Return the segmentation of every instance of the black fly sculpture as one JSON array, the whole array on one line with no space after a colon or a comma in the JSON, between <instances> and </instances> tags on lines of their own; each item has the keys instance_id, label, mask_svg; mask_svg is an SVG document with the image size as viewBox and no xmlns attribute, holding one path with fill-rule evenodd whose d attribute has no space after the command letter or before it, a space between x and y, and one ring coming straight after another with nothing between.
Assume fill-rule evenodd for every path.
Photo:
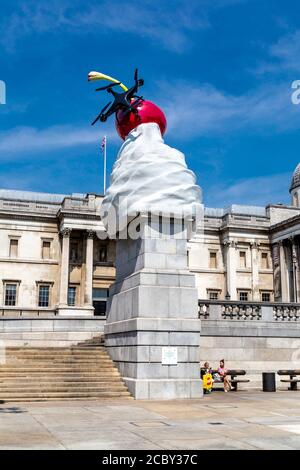
<instances>
[{"instance_id":1,"label":"black fly sculpture","mask_svg":"<svg viewBox=\"0 0 300 470\"><path fill-rule=\"evenodd\" d=\"M92 123L93 126L99 119L101 122L105 122L112 114L116 113L116 120L118 111L123 111L123 116L127 115L128 113L132 112L136 114L138 113L137 106L143 101L143 97L137 95L139 87L144 86L144 80L138 78L138 70L136 69L134 74L134 78L135 84L130 88L123 92L119 93L114 90L114 86L115 87L121 84L121 82L113 83L103 87L98 88L94 91L101 91L105 90L113 96L114 100L113 102L111 101L106 105L104 107L99 114Z\"/></svg>"}]
</instances>

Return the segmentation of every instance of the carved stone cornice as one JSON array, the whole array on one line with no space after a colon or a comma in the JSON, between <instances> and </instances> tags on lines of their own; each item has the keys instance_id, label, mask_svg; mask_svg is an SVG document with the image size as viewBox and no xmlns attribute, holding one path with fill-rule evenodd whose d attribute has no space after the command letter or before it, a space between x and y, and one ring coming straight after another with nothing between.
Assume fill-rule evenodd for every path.
<instances>
[{"instance_id":1,"label":"carved stone cornice","mask_svg":"<svg viewBox=\"0 0 300 470\"><path fill-rule=\"evenodd\" d=\"M233 240L227 240L229 239L223 241L223 245L228 248L237 248L237 242Z\"/></svg>"},{"instance_id":2,"label":"carved stone cornice","mask_svg":"<svg viewBox=\"0 0 300 470\"><path fill-rule=\"evenodd\" d=\"M55 214L46 214L44 213L43 215L39 214L31 214L9 213L8 212L2 213L1 211L0 215L0 219L16 220L25 221L35 221L47 223L56 223L57 219L57 218Z\"/></svg>"},{"instance_id":3,"label":"carved stone cornice","mask_svg":"<svg viewBox=\"0 0 300 470\"><path fill-rule=\"evenodd\" d=\"M71 234L72 229L70 228L64 228L64 229L60 231L60 236L63 238L69 238Z\"/></svg>"},{"instance_id":4,"label":"carved stone cornice","mask_svg":"<svg viewBox=\"0 0 300 470\"><path fill-rule=\"evenodd\" d=\"M251 243L250 241L250 248L251 250L255 249L258 250L260 246L260 242L256 241L252 241Z\"/></svg>"},{"instance_id":5,"label":"carved stone cornice","mask_svg":"<svg viewBox=\"0 0 300 470\"><path fill-rule=\"evenodd\" d=\"M94 239L95 235L95 231L93 230L87 230L85 234L86 236L86 238L90 239Z\"/></svg>"}]
</instances>

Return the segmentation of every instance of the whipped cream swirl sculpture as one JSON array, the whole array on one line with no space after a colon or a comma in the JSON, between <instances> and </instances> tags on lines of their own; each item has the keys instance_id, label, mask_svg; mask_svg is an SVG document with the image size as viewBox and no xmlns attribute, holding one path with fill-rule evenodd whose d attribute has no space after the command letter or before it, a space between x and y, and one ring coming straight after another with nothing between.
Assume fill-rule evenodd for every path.
<instances>
[{"instance_id":1,"label":"whipped cream swirl sculpture","mask_svg":"<svg viewBox=\"0 0 300 470\"><path fill-rule=\"evenodd\" d=\"M96 72L90 72L88 77L89 81L100 80L107 80L112 82L108 85L97 89L97 91L106 89L115 100L107 104L96 118L92 124L98 121L105 122L110 115L115 114L117 132L124 141L112 170L109 187L104 197L101 208L102 221L111 236L112 227L109 227L109 220L112 213L118 222L114 228L116 232L124 222L142 212L149 212L153 214L171 214L184 218L194 216L201 202L201 189L196 183L196 178L193 172L186 167L184 154L165 144L162 137L166 130L167 124L165 116L161 109L153 103L145 100L137 94L139 87L143 85L144 81L138 78L137 69L134 78L135 84L129 89L121 82L109 76ZM120 94L115 91L117 85L123 90Z\"/></svg>"}]
</instances>

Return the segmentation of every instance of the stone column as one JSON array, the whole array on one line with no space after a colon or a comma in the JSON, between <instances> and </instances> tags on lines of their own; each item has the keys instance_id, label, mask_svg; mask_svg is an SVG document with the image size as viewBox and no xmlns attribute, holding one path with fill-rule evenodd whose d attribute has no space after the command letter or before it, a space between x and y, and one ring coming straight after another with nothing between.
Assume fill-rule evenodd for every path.
<instances>
[{"instance_id":1,"label":"stone column","mask_svg":"<svg viewBox=\"0 0 300 470\"><path fill-rule=\"evenodd\" d=\"M287 279L287 269L285 253L283 242L284 241L280 241L279 243L280 255L280 264L281 284L281 301L284 302L288 302L289 300L288 286Z\"/></svg>"},{"instance_id":2,"label":"stone column","mask_svg":"<svg viewBox=\"0 0 300 470\"><path fill-rule=\"evenodd\" d=\"M237 296L236 275L236 244L233 240L228 240L224 242L226 253L225 257L226 261L226 281L227 291L225 294L226 296L227 292L230 296L230 300L237 300Z\"/></svg>"},{"instance_id":3,"label":"stone column","mask_svg":"<svg viewBox=\"0 0 300 470\"><path fill-rule=\"evenodd\" d=\"M274 291L274 298L275 302L280 302L281 300L281 281L280 260L280 247L278 243L276 243L272 245L272 259L273 269L274 277L273 275Z\"/></svg>"},{"instance_id":4,"label":"stone column","mask_svg":"<svg viewBox=\"0 0 300 470\"><path fill-rule=\"evenodd\" d=\"M68 303L68 296L69 274L69 257L70 239L71 229L67 228L61 232L62 240L61 264L60 275L60 281L59 302L59 306L66 307Z\"/></svg>"},{"instance_id":5,"label":"stone column","mask_svg":"<svg viewBox=\"0 0 300 470\"><path fill-rule=\"evenodd\" d=\"M84 303L84 305L88 307L92 307L92 299L93 277L93 246L94 232L88 230L86 240L86 261L85 280Z\"/></svg>"},{"instance_id":6,"label":"stone column","mask_svg":"<svg viewBox=\"0 0 300 470\"><path fill-rule=\"evenodd\" d=\"M298 258L297 247L294 236L291 239L292 260L293 280L293 290L294 294L293 299L294 302L299 302L300 299L299 294L300 294L299 289L299 269Z\"/></svg>"},{"instance_id":7,"label":"stone column","mask_svg":"<svg viewBox=\"0 0 300 470\"><path fill-rule=\"evenodd\" d=\"M253 301L260 301L259 282L259 251L259 245L258 243L254 241L254 242L250 243L251 253L251 258L252 280L252 297Z\"/></svg>"},{"instance_id":8,"label":"stone column","mask_svg":"<svg viewBox=\"0 0 300 470\"><path fill-rule=\"evenodd\" d=\"M298 243L296 238L294 238L295 255L296 265L296 285L297 299L297 303L299 303L300 301L300 276L299 253L299 248Z\"/></svg>"}]
</instances>

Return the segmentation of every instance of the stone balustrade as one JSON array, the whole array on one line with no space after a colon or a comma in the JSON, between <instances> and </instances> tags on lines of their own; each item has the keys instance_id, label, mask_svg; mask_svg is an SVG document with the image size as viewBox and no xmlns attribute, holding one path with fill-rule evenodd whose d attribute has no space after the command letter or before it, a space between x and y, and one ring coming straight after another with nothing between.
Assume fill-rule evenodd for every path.
<instances>
[{"instance_id":1,"label":"stone balustrade","mask_svg":"<svg viewBox=\"0 0 300 470\"><path fill-rule=\"evenodd\" d=\"M253 320L257 321L290 322L300 321L300 304L288 303L290 304L280 303L250 302L228 301L220 301L198 300L198 308L199 318L205 320L242 320L249 321Z\"/></svg>"},{"instance_id":2,"label":"stone balustrade","mask_svg":"<svg viewBox=\"0 0 300 470\"><path fill-rule=\"evenodd\" d=\"M298 304L275 304L273 307L274 320L279 321L296 321L300 320L300 305Z\"/></svg>"},{"instance_id":3,"label":"stone balustrade","mask_svg":"<svg viewBox=\"0 0 300 470\"><path fill-rule=\"evenodd\" d=\"M67 196L64 198L62 203L58 202L50 202L28 201L24 200L24 201L12 199L0 199L0 210L7 212L11 212L42 213L48 213L56 215L59 209L67 211L71 210L73 211L96 212L99 202L99 200L103 198L92 194L88 194L87 197L71 197Z\"/></svg>"},{"instance_id":4,"label":"stone balustrade","mask_svg":"<svg viewBox=\"0 0 300 470\"><path fill-rule=\"evenodd\" d=\"M61 204L53 203L30 202L13 200L8 200L0 199L0 210L7 211L11 212L11 211L31 213L34 212L38 213L43 212L47 212L55 214L59 208Z\"/></svg>"},{"instance_id":5,"label":"stone balustrade","mask_svg":"<svg viewBox=\"0 0 300 470\"><path fill-rule=\"evenodd\" d=\"M85 198L69 197L65 197L62 204L62 211L70 210L74 211L95 212L97 209L97 202L99 202L100 197L92 194L90 194Z\"/></svg>"}]
</instances>

